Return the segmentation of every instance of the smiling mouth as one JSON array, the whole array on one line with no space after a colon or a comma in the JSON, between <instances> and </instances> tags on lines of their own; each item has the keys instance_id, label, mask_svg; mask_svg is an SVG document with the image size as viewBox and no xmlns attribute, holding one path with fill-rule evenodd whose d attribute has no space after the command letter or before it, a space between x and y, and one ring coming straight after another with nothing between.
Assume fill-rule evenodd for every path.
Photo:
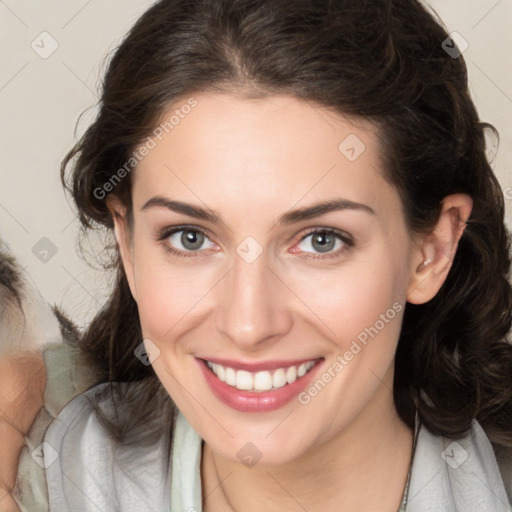
<instances>
[{"instance_id":1,"label":"smiling mouth","mask_svg":"<svg viewBox=\"0 0 512 512\"><path fill-rule=\"evenodd\" d=\"M251 372L244 370L239 370L205 360L206 365L216 376L220 381L232 387L242 391L264 392L276 390L285 386L291 384L308 373L319 359L315 359L298 365L293 365L272 370L268 370L255 372Z\"/></svg>"}]
</instances>

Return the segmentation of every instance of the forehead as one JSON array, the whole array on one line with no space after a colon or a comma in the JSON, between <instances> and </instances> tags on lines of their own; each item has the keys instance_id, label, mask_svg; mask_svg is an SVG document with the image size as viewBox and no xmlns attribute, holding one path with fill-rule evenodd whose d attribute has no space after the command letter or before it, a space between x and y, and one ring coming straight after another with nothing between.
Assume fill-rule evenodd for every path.
<instances>
[{"instance_id":1,"label":"forehead","mask_svg":"<svg viewBox=\"0 0 512 512\"><path fill-rule=\"evenodd\" d=\"M261 216L264 211L281 212L300 202L304 205L320 200L339 198L368 203L376 210L389 208L398 197L384 178L377 128L368 121L344 117L316 104L285 95L251 99L217 93L200 93L176 103L165 112L155 135L151 136L154 146L137 165L134 182L134 208L139 207L153 195L165 195L197 203L203 201L210 208L218 211L229 208L242 208L247 215Z\"/></svg>"}]
</instances>

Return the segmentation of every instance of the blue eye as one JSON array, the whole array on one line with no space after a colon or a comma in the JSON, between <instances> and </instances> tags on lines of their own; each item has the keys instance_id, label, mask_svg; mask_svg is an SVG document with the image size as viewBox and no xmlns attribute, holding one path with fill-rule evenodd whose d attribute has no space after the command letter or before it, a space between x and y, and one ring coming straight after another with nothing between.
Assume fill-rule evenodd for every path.
<instances>
[{"instance_id":1,"label":"blue eye","mask_svg":"<svg viewBox=\"0 0 512 512\"><path fill-rule=\"evenodd\" d=\"M158 241L166 241L164 246L167 251L179 257L195 256L201 249L205 242L209 240L205 233L197 228L185 227L172 228L174 229L164 230L158 237ZM214 244L210 241L210 246L211 248Z\"/></svg>"},{"instance_id":2,"label":"blue eye","mask_svg":"<svg viewBox=\"0 0 512 512\"><path fill-rule=\"evenodd\" d=\"M314 259L318 259L338 256L351 248L354 244L351 238L343 233L333 229L317 229L306 234L300 241L298 245L299 247L303 244L299 251L312 254L305 257L313 257ZM309 247L313 250L308 250ZM321 255L326 254L326 256Z\"/></svg>"},{"instance_id":3,"label":"blue eye","mask_svg":"<svg viewBox=\"0 0 512 512\"><path fill-rule=\"evenodd\" d=\"M198 231L188 229L186 230L180 230L172 234L167 238L174 243L180 243L182 246L181 251L183 249L191 251L195 251L200 249L207 237L202 233Z\"/></svg>"},{"instance_id":4,"label":"blue eye","mask_svg":"<svg viewBox=\"0 0 512 512\"><path fill-rule=\"evenodd\" d=\"M335 257L339 257L353 247L354 243L350 236L340 231L330 228L317 229L317 228L304 235L297 245L298 249L293 248L290 252L295 253L305 254L307 258L320 259L325 259ZM163 243L165 250L177 257L198 257L203 250L217 246L208 237L204 231L196 227L188 226L180 226L165 229L157 235L157 240Z\"/></svg>"}]
</instances>

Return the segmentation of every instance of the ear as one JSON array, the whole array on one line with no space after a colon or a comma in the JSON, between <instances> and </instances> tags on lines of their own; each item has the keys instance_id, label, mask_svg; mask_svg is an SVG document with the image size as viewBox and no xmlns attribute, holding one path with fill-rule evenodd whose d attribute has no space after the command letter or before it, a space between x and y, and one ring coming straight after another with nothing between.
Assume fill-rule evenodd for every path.
<instances>
[{"instance_id":1,"label":"ear","mask_svg":"<svg viewBox=\"0 0 512 512\"><path fill-rule=\"evenodd\" d=\"M411 261L411 277L407 293L407 301L414 304L422 304L432 299L437 293L445 281L453 262L459 241L464 231L474 203L468 194L454 194L444 198L442 202L442 210L438 221L432 232L427 235L414 249Z\"/></svg>"},{"instance_id":2,"label":"ear","mask_svg":"<svg viewBox=\"0 0 512 512\"><path fill-rule=\"evenodd\" d=\"M107 206L112 216L114 224L114 231L123 266L133 298L137 301L134 279L133 252L131 232L126 213L126 208L118 197L113 194L109 194L106 199Z\"/></svg>"}]
</instances>

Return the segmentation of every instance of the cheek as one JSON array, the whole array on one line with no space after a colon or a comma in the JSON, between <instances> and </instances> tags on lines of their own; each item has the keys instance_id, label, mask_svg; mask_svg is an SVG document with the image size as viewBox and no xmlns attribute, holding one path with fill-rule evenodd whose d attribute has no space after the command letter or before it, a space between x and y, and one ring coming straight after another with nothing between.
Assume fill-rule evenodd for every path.
<instances>
[{"instance_id":1,"label":"cheek","mask_svg":"<svg viewBox=\"0 0 512 512\"><path fill-rule=\"evenodd\" d=\"M375 396L382 396L378 390L392 388L390 369L393 363L400 331L404 308L406 279L404 273L407 256L407 250L395 250L390 243L376 246L374 250L366 252L364 256L329 276L319 272L316 281L302 281L301 293L305 294L309 288L308 304L319 319L313 320L315 325L331 343L330 361L324 372L328 378L327 392L319 399L314 398L323 387L314 383L306 391L301 404L311 403L320 416L324 410L331 411L330 423L323 427L323 435L329 435L356 416L361 409ZM338 407L341 402L345 407Z\"/></svg>"},{"instance_id":2,"label":"cheek","mask_svg":"<svg viewBox=\"0 0 512 512\"><path fill-rule=\"evenodd\" d=\"M212 276L203 269L195 268L193 272L188 268L169 261L167 255L157 250L152 251L148 250L136 255L134 267L134 277L139 315L144 336L156 341L165 339L173 335L179 323L179 332L183 331L185 324L196 321L208 299L208 292L212 287Z\"/></svg>"},{"instance_id":3,"label":"cheek","mask_svg":"<svg viewBox=\"0 0 512 512\"><path fill-rule=\"evenodd\" d=\"M378 331L389 333L391 338L395 338L399 328L391 329L391 324L399 324L397 312L405 302L404 257L401 261L392 253L391 248L383 246L365 254L365 257L356 257L345 265L341 264L336 271L317 270L301 274L295 273L293 289L306 304L317 318L314 324L321 325L326 337L335 341L343 349L361 334L360 339L364 339L365 329L377 324Z\"/></svg>"}]
</instances>

